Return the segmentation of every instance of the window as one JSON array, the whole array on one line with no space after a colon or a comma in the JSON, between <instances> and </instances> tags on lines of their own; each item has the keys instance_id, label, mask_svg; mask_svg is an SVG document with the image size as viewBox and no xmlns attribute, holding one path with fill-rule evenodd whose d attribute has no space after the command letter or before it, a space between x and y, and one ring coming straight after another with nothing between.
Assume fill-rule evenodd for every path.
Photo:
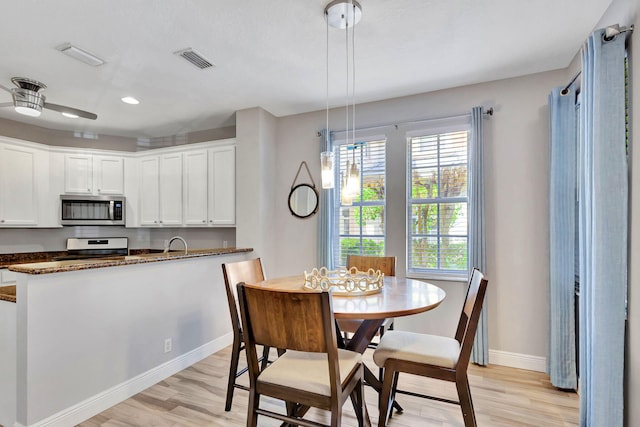
<instances>
[{"instance_id":1,"label":"window","mask_svg":"<svg viewBox=\"0 0 640 427\"><path fill-rule=\"evenodd\" d=\"M340 166L337 173L333 222L334 266L346 266L346 255L372 255L381 256L385 255L385 182L386 178L385 147L386 142L384 138L375 139L348 145L339 145L335 148L336 156L336 164ZM356 194L353 198L342 197L350 179L353 185L353 178L348 176L354 170L359 179L359 185L354 190Z\"/></svg>"},{"instance_id":2,"label":"window","mask_svg":"<svg viewBox=\"0 0 640 427\"><path fill-rule=\"evenodd\" d=\"M467 211L468 202L467 189L467 143L469 136L469 124L464 124L453 124L444 128L418 131L407 135L408 147L408 160L407 247L408 273L419 275L467 275L468 232Z\"/></svg>"}]
</instances>

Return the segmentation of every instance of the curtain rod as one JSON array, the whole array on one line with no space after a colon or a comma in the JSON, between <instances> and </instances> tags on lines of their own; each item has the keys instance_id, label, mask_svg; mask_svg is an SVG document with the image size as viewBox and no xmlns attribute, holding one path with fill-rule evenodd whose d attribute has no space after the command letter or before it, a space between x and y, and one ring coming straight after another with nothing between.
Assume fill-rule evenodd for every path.
<instances>
[{"instance_id":1,"label":"curtain rod","mask_svg":"<svg viewBox=\"0 0 640 427\"><path fill-rule=\"evenodd\" d=\"M629 27L621 27L617 24L605 28L605 32L603 36L604 41L611 41L619 34L630 32L632 33L634 30L634 25L630 25ZM570 81L561 91L561 95L567 95L569 92L569 88L580 76L582 71L578 71L574 77Z\"/></svg>"},{"instance_id":2,"label":"curtain rod","mask_svg":"<svg viewBox=\"0 0 640 427\"><path fill-rule=\"evenodd\" d=\"M568 90L571 85L580 77L582 71L578 71L576 74L564 88L560 91L561 95L566 95L570 92Z\"/></svg>"},{"instance_id":3,"label":"curtain rod","mask_svg":"<svg viewBox=\"0 0 640 427\"><path fill-rule=\"evenodd\" d=\"M404 125L433 121L435 120L452 119L468 116L472 113L468 113L449 116L445 116L430 118L416 120L403 122L380 125L368 127L358 128L354 129L357 131L364 131L369 130L380 129L390 127L395 127L397 130L399 126ZM492 106L485 111L483 111L483 115L488 116L493 116L494 110ZM331 132L338 133L343 132L350 131L350 129L346 130L341 130L333 131ZM318 131L316 136L320 137L322 132Z\"/></svg>"}]
</instances>

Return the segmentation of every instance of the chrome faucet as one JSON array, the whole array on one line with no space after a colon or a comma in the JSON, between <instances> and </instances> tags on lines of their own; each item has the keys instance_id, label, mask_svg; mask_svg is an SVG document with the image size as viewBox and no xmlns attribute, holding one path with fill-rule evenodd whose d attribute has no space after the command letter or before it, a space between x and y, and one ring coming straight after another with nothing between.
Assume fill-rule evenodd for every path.
<instances>
[{"instance_id":1,"label":"chrome faucet","mask_svg":"<svg viewBox=\"0 0 640 427\"><path fill-rule=\"evenodd\" d=\"M165 254L168 253L171 245L174 240L181 240L184 246L184 253L186 256L187 252L187 243L184 238L183 238L179 236L174 236L169 240L167 245L165 246L164 251Z\"/></svg>"}]
</instances>

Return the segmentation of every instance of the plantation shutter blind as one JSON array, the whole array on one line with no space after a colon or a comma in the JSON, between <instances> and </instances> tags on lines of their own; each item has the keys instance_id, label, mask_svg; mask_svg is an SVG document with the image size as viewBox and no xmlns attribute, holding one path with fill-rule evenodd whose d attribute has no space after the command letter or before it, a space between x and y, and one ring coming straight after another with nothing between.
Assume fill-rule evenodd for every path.
<instances>
[{"instance_id":1,"label":"plantation shutter blind","mask_svg":"<svg viewBox=\"0 0 640 427\"><path fill-rule=\"evenodd\" d=\"M467 187L468 171L467 146L469 135L469 123L453 123L448 125L420 130L407 133L408 148L408 195L407 220L408 240L407 244L408 272L415 273L433 273L466 276L467 269L468 237L467 209L468 205Z\"/></svg>"},{"instance_id":2,"label":"plantation shutter blind","mask_svg":"<svg viewBox=\"0 0 640 427\"><path fill-rule=\"evenodd\" d=\"M385 208L386 152L386 139L382 136L371 136L364 140L356 138L356 144L347 144L337 139L335 149L337 161L339 168L337 172L334 211L334 236L332 240L336 266L346 266L346 255L362 255L385 256ZM360 193L358 197L353 198L351 206L344 204L341 195L345 179L354 160L360 172Z\"/></svg>"}]
</instances>

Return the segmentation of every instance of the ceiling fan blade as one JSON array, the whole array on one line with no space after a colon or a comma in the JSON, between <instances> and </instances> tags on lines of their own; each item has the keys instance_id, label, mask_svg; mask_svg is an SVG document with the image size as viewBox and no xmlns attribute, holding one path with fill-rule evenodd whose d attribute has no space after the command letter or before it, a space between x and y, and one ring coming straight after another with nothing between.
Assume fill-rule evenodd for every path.
<instances>
[{"instance_id":1,"label":"ceiling fan blade","mask_svg":"<svg viewBox=\"0 0 640 427\"><path fill-rule=\"evenodd\" d=\"M45 102L42 108L45 108L63 113L65 112L67 113L76 115L80 117L93 120L97 119L97 115L93 113L78 109L66 106Z\"/></svg>"},{"instance_id":2,"label":"ceiling fan blade","mask_svg":"<svg viewBox=\"0 0 640 427\"><path fill-rule=\"evenodd\" d=\"M8 92L13 94L13 91L9 88L1 84L0 83L0 88Z\"/></svg>"},{"instance_id":3,"label":"ceiling fan blade","mask_svg":"<svg viewBox=\"0 0 640 427\"><path fill-rule=\"evenodd\" d=\"M10 107L14 106L14 103L12 102L8 102L4 103L0 103L0 108L5 107Z\"/></svg>"}]
</instances>

